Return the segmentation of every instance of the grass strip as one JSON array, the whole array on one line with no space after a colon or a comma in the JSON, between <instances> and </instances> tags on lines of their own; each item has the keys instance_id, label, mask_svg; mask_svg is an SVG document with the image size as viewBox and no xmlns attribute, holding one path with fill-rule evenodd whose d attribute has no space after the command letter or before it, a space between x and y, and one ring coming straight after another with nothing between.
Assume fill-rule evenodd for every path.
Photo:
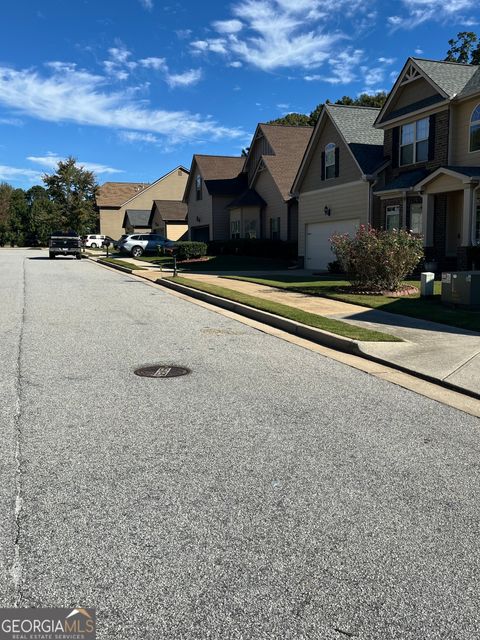
<instances>
[{"instance_id":1,"label":"grass strip","mask_svg":"<svg viewBox=\"0 0 480 640\"><path fill-rule=\"evenodd\" d=\"M441 301L441 282L435 282L435 295L431 298L421 298L419 293L398 298L379 295L367 295L348 293L337 290L349 286L349 282L332 277L313 278L294 276L279 276L272 278L260 278L244 276L223 276L226 278L250 282L304 294L329 298L387 312L406 316L477 332L480 332L480 312L466 309L452 308L444 305ZM405 284L420 287L420 281L406 281Z\"/></svg>"},{"instance_id":2,"label":"grass strip","mask_svg":"<svg viewBox=\"0 0 480 640\"><path fill-rule=\"evenodd\" d=\"M99 262L112 264L124 267L133 270L145 270L147 269L126 261L113 258L101 258Z\"/></svg>"},{"instance_id":3,"label":"grass strip","mask_svg":"<svg viewBox=\"0 0 480 640\"><path fill-rule=\"evenodd\" d=\"M385 333L367 329L338 320L325 317L304 311L300 309L243 293L219 286L201 282L180 276L167 279L173 282L236 302L298 322L302 324L355 340L370 342L401 342L402 340Z\"/></svg>"}]
</instances>

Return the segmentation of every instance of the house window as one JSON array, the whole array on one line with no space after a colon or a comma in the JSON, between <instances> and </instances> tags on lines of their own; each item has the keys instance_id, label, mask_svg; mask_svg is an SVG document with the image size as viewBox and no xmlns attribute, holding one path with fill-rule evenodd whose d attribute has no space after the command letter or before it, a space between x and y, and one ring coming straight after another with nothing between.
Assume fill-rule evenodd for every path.
<instances>
[{"instance_id":1,"label":"house window","mask_svg":"<svg viewBox=\"0 0 480 640\"><path fill-rule=\"evenodd\" d=\"M200 175L197 175L195 183L196 191L196 199L197 201L202 199L202 179Z\"/></svg>"},{"instance_id":2,"label":"house window","mask_svg":"<svg viewBox=\"0 0 480 640\"><path fill-rule=\"evenodd\" d=\"M423 231L422 222L422 203L413 203L410 207L410 229L413 234L421 235Z\"/></svg>"},{"instance_id":3,"label":"house window","mask_svg":"<svg viewBox=\"0 0 480 640\"><path fill-rule=\"evenodd\" d=\"M325 148L325 180L330 179L335 177L335 153L336 145L333 143L328 143Z\"/></svg>"},{"instance_id":4,"label":"house window","mask_svg":"<svg viewBox=\"0 0 480 640\"><path fill-rule=\"evenodd\" d=\"M280 239L280 219L279 217L277 218L270 218L270 237L272 240L276 240Z\"/></svg>"},{"instance_id":5,"label":"house window","mask_svg":"<svg viewBox=\"0 0 480 640\"><path fill-rule=\"evenodd\" d=\"M407 165L420 162L424 162L428 160L429 134L429 118L425 118L401 127L400 156L400 165Z\"/></svg>"},{"instance_id":6,"label":"house window","mask_svg":"<svg viewBox=\"0 0 480 640\"><path fill-rule=\"evenodd\" d=\"M231 238L234 239L239 239L240 237L240 220L236 220L231 222Z\"/></svg>"},{"instance_id":7,"label":"house window","mask_svg":"<svg viewBox=\"0 0 480 640\"><path fill-rule=\"evenodd\" d=\"M251 220L245 223L245 237L249 239L256 239L257 235L257 230L256 232L257 225L257 221L255 220Z\"/></svg>"},{"instance_id":8,"label":"house window","mask_svg":"<svg viewBox=\"0 0 480 640\"><path fill-rule=\"evenodd\" d=\"M474 110L471 117L470 128L470 152L479 151L480 149L480 103Z\"/></svg>"},{"instance_id":9,"label":"house window","mask_svg":"<svg viewBox=\"0 0 480 640\"><path fill-rule=\"evenodd\" d=\"M400 206L387 206L386 211L386 230L399 229L400 227Z\"/></svg>"}]
</instances>

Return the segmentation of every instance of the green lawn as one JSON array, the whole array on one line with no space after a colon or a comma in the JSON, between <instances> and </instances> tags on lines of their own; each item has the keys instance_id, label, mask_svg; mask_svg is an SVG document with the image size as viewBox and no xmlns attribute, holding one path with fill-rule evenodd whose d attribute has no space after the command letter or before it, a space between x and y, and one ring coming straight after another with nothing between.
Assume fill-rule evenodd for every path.
<instances>
[{"instance_id":1,"label":"green lawn","mask_svg":"<svg viewBox=\"0 0 480 640\"><path fill-rule=\"evenodd\" d=\"M272 270L287 269L292 263L288 260L264 258L260 258L245 256L219 255L221 256L208 256L208 260L186 263L178 263L178 270L186 272L207 272L218 271L222 272L235 271L265 271ZM165 257L153 256L142 256L140 260L151 263L173 268L173 259L169 256Z\"/></svg>"},{"instance_id":2,"label":"green lawn","mask_svg":"<svg viewBox=\"0 0 480 640\"><path fill-rule=\"evenodd\" d=\"M391 298L380 294L375 296L347 293L338 290L349 286L348 282L335 276L309 277L293 276L276 276L272 278L255 278L240 276L226 276L230 278L249 281L316 296L323 296L388 312L436 322L460 328L480 332L480 312L450 308L443 305L440 298L441 292L441 282L435 282L435 295L430 299L421 298L419 293L399 298ZM420 286L419 281L407 281L406 284Z\"/></svg>"},{"instance_id":3,"label":"green lawn","mask_svg":"<svg viewBox=\"0 0 480 640\"><path fill-rule=\"evenodd\" d=\"M246 305L260 310L269 312L300 323L359 341L378 342L402 342L397 338L385 333L366 329L337 320L328 318L289 306L238 292L227 288L196 281L182 277L172 277L167 279L177 283Z\"/></svg>"},{"instance_id":4,"label":"green lawn","mask_svg":"<svg viewBox=\"0 0 480 640\"><path fill-rule=\"evenodd\" d=\"M101 262L104 262L112 264L121 266L129 269L136 270L145 270L145 268L134 264L124 260L121 260L113 258L100 258Z\"/></svg>"}]
</instances>

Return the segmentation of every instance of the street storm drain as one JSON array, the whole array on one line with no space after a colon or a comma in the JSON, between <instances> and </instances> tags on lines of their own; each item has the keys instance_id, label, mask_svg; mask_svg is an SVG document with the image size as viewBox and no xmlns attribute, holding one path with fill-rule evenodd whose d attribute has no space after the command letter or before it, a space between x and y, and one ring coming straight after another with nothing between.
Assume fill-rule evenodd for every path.
<instances>
[{"instance_id":1,"label":"street storm drain","mask_svg":"<svg viewBox=\"0 0 480 640\"><path fill-rule=\"evenodd\" d=\"M135 375L142 377L160 378L159 379L183 376L191 373L189 368L173 365L156 364L156 365L143 366L134 371Z\"/></svg>"}]
</instances>

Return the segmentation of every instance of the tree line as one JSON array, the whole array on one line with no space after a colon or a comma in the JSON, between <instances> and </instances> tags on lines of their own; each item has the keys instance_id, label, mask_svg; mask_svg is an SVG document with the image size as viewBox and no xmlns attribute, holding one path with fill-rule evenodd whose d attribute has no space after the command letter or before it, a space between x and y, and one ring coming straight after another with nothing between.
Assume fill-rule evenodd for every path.
<instances>
[{"instance_id":1,"label":"tree line","mask_svg":"<svg viewBox=\"0 0 480 640\"><path fill-rule=\"evenodd\" d=\"M82 235L97 230L97 214L95 204L95 197L98 187L94 173L79 166L72 156L63 161L59 162L55 173L42 175L44 186L36 185L27 190L13 187L6 183L0 183L0 245L22 246L36 244L45 245L53 232L60 230L73 230Z\"/></svg>"}]
</instances>

